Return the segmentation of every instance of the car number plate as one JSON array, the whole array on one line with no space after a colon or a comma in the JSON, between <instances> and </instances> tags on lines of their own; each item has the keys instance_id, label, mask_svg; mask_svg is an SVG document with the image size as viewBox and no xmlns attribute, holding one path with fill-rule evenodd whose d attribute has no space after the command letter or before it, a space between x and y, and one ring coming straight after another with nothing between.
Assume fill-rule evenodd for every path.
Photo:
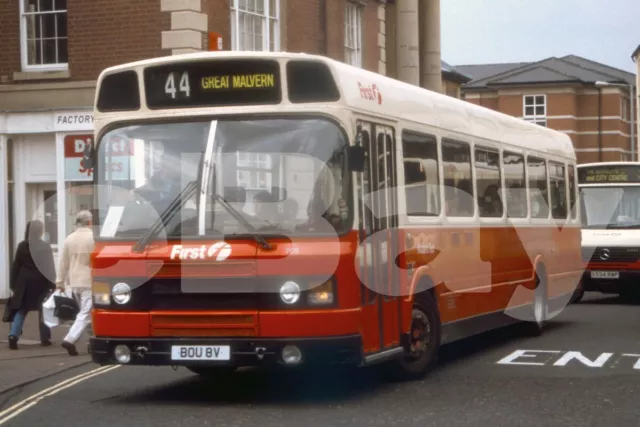
<instances>
[{"instance_id":1,"label":"car number plate","mask_svg":"<svg viewBox=\"0 0 640 427\"><path fill-rule=\"evenodd\" d=\"M591 271L591 278L606 279L618 279L619 277L619 272L617 271Z\"/></svg>"},{"instance_id":2,"label":"car number plate","mask_svg":"<svg viewBox=\"0 0 640 427\"><path fill-rule=\"evenodd\" d=\"M230 346L172 346L171 351L171 356L172 360L219 360L226 361L230 360Z\"/></svg>"}]
</instances>

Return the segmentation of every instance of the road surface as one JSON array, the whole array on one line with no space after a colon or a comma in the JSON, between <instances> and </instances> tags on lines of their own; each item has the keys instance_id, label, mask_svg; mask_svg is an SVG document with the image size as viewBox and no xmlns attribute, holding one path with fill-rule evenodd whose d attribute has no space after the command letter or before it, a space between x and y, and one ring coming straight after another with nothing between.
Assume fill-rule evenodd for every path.
<instances>
[{"instance_id":1,"label":"road surface","mask_svg":"<svg viewBox=\"0 0 640 427\"><path fill-rule=\"evenodd\" d=\"M519 327L492 332L443 348L439 367L421 382L393 383L385 379L378 369L321 372L313 373L240 371L229 381L206 381L184 369L115 367L99 369L94 365L80 367L0 396L0 426L94 427L167 426L350 426L542 426L640 426L640 306L596 294L586 296L583 302L567 308L539 338L527 337Z\"/></svg>"}]
</instances>

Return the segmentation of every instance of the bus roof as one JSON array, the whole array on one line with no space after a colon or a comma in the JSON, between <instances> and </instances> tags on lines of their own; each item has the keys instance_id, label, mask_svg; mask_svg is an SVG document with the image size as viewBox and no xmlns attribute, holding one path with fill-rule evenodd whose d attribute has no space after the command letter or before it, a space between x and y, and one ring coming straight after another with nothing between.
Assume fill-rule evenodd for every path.
<instances>
[{"instance_id":1,"label":"bus roof","mask_svg":"<svg viewBox=\"0 0 640 427\"><path fill-rule=\"evenodd\" d=\"M132 69L139 69L154 66L220 59L274 59L282 63L292 60L306 60L324 63L330 70L340 95L340 99L332 103L376 116L383 117L397 121L408 121L487 140L498 141L515 147L545 152L568 158L575 159L575 152L570 138L566 134L461 100L334 60L323 56L300 53L278 52L266 52L223 51L219 52L202 52L156 58L138 61L111 67L102 71L98 80L98 88L106 75ZM96 118L101 117L100 111L95 111ZM283 97L282 105L288 104L287 99ZM141 106L141 111L145 111L145 106Z\"/></svg>"}]
</instances>

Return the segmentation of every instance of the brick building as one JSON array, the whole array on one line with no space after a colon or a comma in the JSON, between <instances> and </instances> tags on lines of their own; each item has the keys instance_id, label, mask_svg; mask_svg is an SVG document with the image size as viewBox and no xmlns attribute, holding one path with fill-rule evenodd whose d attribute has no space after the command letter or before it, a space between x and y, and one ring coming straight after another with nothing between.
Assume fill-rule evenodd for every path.
<instances>
[{"instance_id":1,"label":"brick building","mask_svg":"<svg viewBox=\"0 0 640 427\"><path fill-rule=\"evenodd\" d=\"M86 141L92 138L93 126L92 108L97 77L104 68L120 63L155 57L205 50L275 50L321 54L382 74L394 74L395 49L399 44L387 27L395 29L395 2L384 0L6 0L0 2L0 132L0 299L8 297L8 273L13 250L22 237L27 221L35 217L45 221L45 236L51 243L57 256L58 246L73 227L73 217L77 211L92 206L91 177L80 169L78 152ZM438 14L426 22L424 11L421 19L430 25L429 35L416 33L410 36L425 42L424 47L428 51L429 79L434 82L443 77L442 92L459 97L459 85L471 79L443 62L440 67L439 47L439 0L419 0L423 10Z\"/></svg>"},{"instance_id":2,"label":"brick building","mask_svg":"<svg viewBox=\"0 0 640 427\"><path fill-rule=\"evenodd\" d=\"M636 121L631 102L636 98L629 91L636 85L636 75L574 55L560 58L549 58L538 62L476 65L462 65L455 67L474 79L462 86L463 98L467 101L567 133L573 140L579 163L605 161L631 160L633 151L638 159L637 143L632 145L632 136L635 132Z\"/></svg>"}]
</instances>

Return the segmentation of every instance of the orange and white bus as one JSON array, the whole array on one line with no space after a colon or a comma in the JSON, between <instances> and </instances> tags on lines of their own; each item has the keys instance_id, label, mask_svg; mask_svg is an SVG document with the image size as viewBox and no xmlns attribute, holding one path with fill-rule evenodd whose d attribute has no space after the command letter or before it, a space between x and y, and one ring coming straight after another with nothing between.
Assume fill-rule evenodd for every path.
<instances>
[{"instance_id":1,"label":"orange and white bus","mask_svg":"<svg viewBox=\"0 0 640 427\"><path fill-rule=\"evenodd\" d=\"M588 263L577 298L581 298L584 291L591 291L612 294L618 294L624 297L633 297L640 294L637 283L640 276L640 162L602 162L578 165L578 173L583 227L582 231L583 261Z\"/></svg>"},{"instance_id":2,"label":"orange and white bus","mask_svg":"<svg viewBox=\"0 0 640 427\"><path fill-rule=\"evenodd\" d=\"M524 319L539 334L555 303L567 303L580 278L580 211L576 208L575 154L570 139L561 133L323 57L303 54L251 52L207 52L147 60L104 69L98 80L95 113L96 146L91 157L95 168L96 247L93 256L94 334L89 345L93 361L100 364L159 365L184 366L198 374L220 374L244 366L387 363L399 376L421 377L433 366L440 345Z\"/></svg>"}]
</instances>

